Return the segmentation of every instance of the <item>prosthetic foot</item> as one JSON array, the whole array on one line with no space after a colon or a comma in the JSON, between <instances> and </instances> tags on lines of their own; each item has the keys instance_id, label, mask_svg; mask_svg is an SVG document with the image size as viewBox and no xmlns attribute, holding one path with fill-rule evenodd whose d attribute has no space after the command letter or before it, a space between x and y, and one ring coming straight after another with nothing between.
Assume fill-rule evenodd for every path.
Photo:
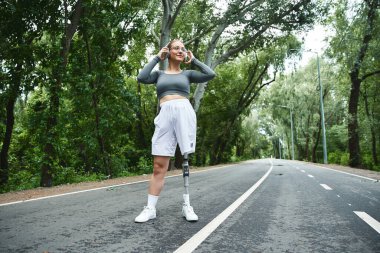
<instances>
[{"instance_id":1,"label":"prosthetic foot","mask_svg":"<svg viewBox=\"0 0 380 253\"><path fill-rule=\"evenodd\" d=\"M196 221L198 220L198 216L194 213L192 206L190 204L189 189L189 171L188 154L185 154L184 157L182 166L183 168L184 186L185 190L185 194L183 194L184 204L183 202L182 213L184 217L185 217L187 221Z\"/></svg>"}]
</instances>

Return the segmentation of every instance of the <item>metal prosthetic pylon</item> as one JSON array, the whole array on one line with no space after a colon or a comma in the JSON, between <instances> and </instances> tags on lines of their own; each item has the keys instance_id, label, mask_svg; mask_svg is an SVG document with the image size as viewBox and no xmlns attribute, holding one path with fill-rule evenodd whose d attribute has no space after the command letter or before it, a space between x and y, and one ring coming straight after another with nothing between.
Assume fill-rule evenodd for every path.
<instances>
[{"instance_id":1,"label":"metal prosthetic pylon","mask_svg":"<svg viewBox=\"0 0 380 253\"><path fill-rule=\"evenodd\" d=\"M189 195L189 167L188 158L188 154L184 154L183 159L182 167L183 171L184 182L185 194Z\"/></svg>"}]
</instances>

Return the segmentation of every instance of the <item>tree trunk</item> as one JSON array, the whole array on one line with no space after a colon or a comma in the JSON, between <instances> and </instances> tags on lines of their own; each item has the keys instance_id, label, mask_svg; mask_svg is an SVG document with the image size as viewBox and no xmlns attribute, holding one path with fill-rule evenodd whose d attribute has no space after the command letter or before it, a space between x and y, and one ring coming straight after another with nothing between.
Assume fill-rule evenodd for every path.
<instances>
[{"instance_id":1,"label":"tree trunk","mask_svg":"<svg viewBox=\"0 0 380 253\"><path fill-rule=\"evenodd\" d=\"M60 64L55 67L53 71L54 83L48 88L49 94L49 104L48 115L45 134L46 136L46 141L44 145L44 160L41 167L41 177L40 186L45 187L50 187L53 183L53 165L56 158L56 152L53 144L57 141L57 132L56 127L58 122L59 104L59 96L61 88L63 74L67 64L71 41L77 29L81 15L82 17L83 9L82 0L78 0L75 5L72 16L70 20L70 24L67 27L61 43L62 47L60 53ZM67 6L65 6L65 10L67 13Z\"/></svg>"},{"instance_id":2,"label":"tree trunk","mask_svg":"<svg viewBox=\"0 0 380 253\"><path fill-rule=\"evenodd\" d=\"M1 150L0 157L0 185L4 185L8 183L9 176L8 153L11 141L13 131L14 123L14 109L15 105L19 92L20 82L21 80L19 72L21 69L21 65L17 65L16 69L16 76L14 84L10 88L8 99L6 107L6 129Z\"/></svg>"},{"instance_id":3,"label":"tree trunk","mask_svg":"<svg viewBox=\"0 0 380 253\"><path fill-rule=\"evenodd\" d=\"M378 0L366 0L367 8L368 6L367 22L361 45L352 68L350 71L351 87L348 112L349 113L348 132L349 165L352 167L359 167L361 164L360 148L359 135L358 119L357 118L358 104L360 92L360 87L362 80L359 76L363 61L368 50L369 44L372 39L374 30L373 25L378 5Z\"/></svg>"},{"instance_id":4,"label":"tree trunk","mask_svg":"<svg viewBox=\"0 0 380 253\"><path fill-rule=\"evenodd\" d=\"M307 125L306 141L305 146L305 157L307 161L310 161L310 153L309 149L310 135L308 130L309 130L310 123L311 117L310 113L308 116Z\"/></svg>"},{"instance_id":5,"label":"tree trunk","mask_svg":"<svg viewBox=\"0 0 380 253\"><path fill-rule=\"evenodd\" d=\"M217 30L214 34L209 45L205 54L205 64L213 69L216 66L212 66L212 60L214 53L214 51L217 45L219 39L224 30L227 26L225 23L224 25L220 25ZM203 97L207 84L207 82L203 83L198 84L194 93L194 108L195 112L198 112L200 106L201 100Z\"/></svg>"},{"instance_id":6,"label":"tree trunk","mask_svg":"<svg viewBox=\"0 0 380 253\"><path fill-rule=\"evenodd\" d=\"M139 108L137 114L137 118L138 120L137 125L138 123L137 135L137 139L139 142L137 143L140 148L147 148L147 142L145 139L143 123L142 107L141 96L141 85L139 81L137 85L138 97L138 102Z\"/></svg>"},{"instance_id":7,"label":"tree trunk","mask_svg":"<svg viewBox=\"0 0 380 253\"><path fill-rule=\"evenodd\" d=\"M96 138L98 141L101 157L103 161L104 172L109 176L112 176L112 172L110 167L110 163L107 151L106 150L105 143L105 139L102 133L100 123L100 119L101 117L99 109L99 97L97 94L97 80L95 79L96 80L91 80L89 84L92 91L92 106L94 111L95 117L95 132ZM84 37L86 46L88 62L88 70L89 74L91 74L93 70L92 61L92 57L87 35L86 31L84 31Z\"/></svg>"},{"instance_id":8,"label":"tree trunk","mask_svg":"<svg viewBox=\"0 0 380 253\"><path fill-rule=\"evenodd\" d=\"M54 165L54 162L56 158L56 152L53 143L57 141L57 132L56 128L59 109L59 96L61 81L59 77L54 84L49 87L49 102L48 115L45 136L46 134L46 142L43 150L45 154L41 169L41 177L40 186L45 187L51 187L53 183L53 173L52 169Z\"/></svg>"},{"instance_id":9,"label":"tree trunk","mask_svg":"<svg viewBox=\"0 0 380 253\"><path fill-rule=\"evenodd\" d=\"M312 161L313 163L317 163L317 156L316 152L319 144L319 141L321 133L321 113L320 116L320 120L318 122L318 132L314 132L313 137L314 135L315 143L312 150Z\"/></svg>"},{"instance_id":10,"label":"tree trunk","mask_svg":"<svg viewBox=\"0 0 380 253\"><path fill-rule=\"evenodd\" d=\"M376 144L376 137L374 124L374 120L371 116L371 114L369 110L368 97L366 87L363 94L363 96L365 107L366 115L368 119L370 125L371 139L372 155L373 163L376 165L378 165L377 155Z\"/></svg>"},{"instance_id":11,"label":"tree trunk","mask_svg":"<svg viewBox=\"0 0 380 253\"><path fill-rule=\"evenodd\" d=\"M351 78L352 83L349 101L349 112L348 131L349 139L348 137L349 160L349 165L352 167L358 167L361 163L360 151L358 127L357 113L358 105L360 90L360 81L353 77Z\"/></svg>"}]
</instances>

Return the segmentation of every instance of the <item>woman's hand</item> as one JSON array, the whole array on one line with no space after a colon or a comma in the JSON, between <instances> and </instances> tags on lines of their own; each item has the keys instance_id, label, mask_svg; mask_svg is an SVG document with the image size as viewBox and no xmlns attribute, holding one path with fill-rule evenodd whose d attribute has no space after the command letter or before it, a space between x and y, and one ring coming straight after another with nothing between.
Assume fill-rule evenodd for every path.
<instances>
[{"instance_id":1,"label":"woman's hand","mask_svg":"<svg viewBox=\"0 0 380 253\"><path fill-rule=\"evenodd\" d=\"M186 52L188 60L183 62L186 64L190 64L192 61L194 57L192 52L189 50Z\"/></svg>"},{"instance_id":2,"label":"woman's hand","mask_svg":"<svg viewBox=\"0 0 380 253\"><path fill-rule=\"evenodd\" d=\"M161 61L162 61L166 59L168 54L170 53L169 51L168 44L160 50L158 54L157 54Z\"/></svg>"}]
</instances>

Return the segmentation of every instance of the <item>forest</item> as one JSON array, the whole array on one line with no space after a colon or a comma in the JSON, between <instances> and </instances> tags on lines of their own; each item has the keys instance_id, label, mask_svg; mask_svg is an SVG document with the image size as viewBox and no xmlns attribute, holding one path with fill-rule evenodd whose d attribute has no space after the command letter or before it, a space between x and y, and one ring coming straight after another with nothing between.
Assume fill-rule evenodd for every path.
<instances>
[{"instance_id":1,"label":"forest","mask_svg":"<svg viewBox=\"0 0 380 253\"><path fill-rule=\"evenodd\" d=\"M190 158L191 166L203 166L269 157L322 163L326 162L371 170L380 170L380 0L150 0L48 0L6 0L0 2L0 193L11 191L151 173L152 169L151 142L158 102L154 85L147 85L137 82L137 74L171 39L179 38L195 56L214 70L217 76L209 83L192 84L190 100L197 114L197 151ZM322 53L308 52L299 34L312 30L315 25L322 25L330 31L327 41L328 46ZM171 168L180 168L181 157L177 146L176 156L172 160ZM298 65L301 55L307 53L312 55L307 64ZM168 62L162 62L159 67L163 70ZM183 65L183 69L194 67Z\"/></svg>"}]
</instances>

